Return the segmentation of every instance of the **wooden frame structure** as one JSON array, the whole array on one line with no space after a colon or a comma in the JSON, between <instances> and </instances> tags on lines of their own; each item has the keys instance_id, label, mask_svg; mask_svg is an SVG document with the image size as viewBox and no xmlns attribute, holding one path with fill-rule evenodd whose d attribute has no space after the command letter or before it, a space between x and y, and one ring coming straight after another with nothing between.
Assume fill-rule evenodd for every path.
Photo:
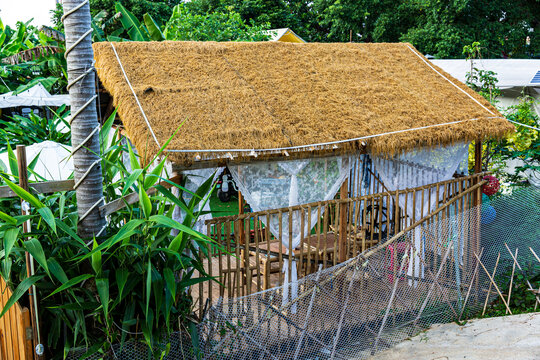
<instances>
[{"instance_id":1,"label":"wooden frame structure","mask_svg":"<svg viewBox=\"0 0 540 360\"><path fill-rule=\"evenodd\" d=\"M408 199L425 198L433 196L438 200L431 209L431 200L422 212L429 214L437 208L443 207L442 216L448 217L464 212L473 207L477 198L481 198L479 184L485 173L479 173L419 187L391 192L384 190L376 194L354 197L348 197L348 184L344 182L338 199L284 208L217 218L206 221L207 233L217 244L206 249L211 256L206 259L205 271L218 281L201 283L191 290L201 316L207 304L214 304L220 297L229 298L244 296L284 284L283 264L288 264L289 277L293 266L297 266L298 277L302 277L314 272L320 267L324 269L345 261L399 233L404 229L423 220L408 217L405 209L416 204L407 204ZM302 236L300 246L288 254L279 236L274 236L267 225L272 217L277 218L279 224L288 217L289 229L279 228L279 234L292 233L291 225L293 216L300 219L301 235L306 228L314 229L306 236ZM470 262L473 252L478 253L476 238L479 232L473 232L466 247L470 253L465 261ZM390 256L396 257L400 249L389 247ZM317 213L316 223L312 223L311 217L306 214ZM454 205L446 207L452 201ZM201 249L201 256L206 252Z\"/></svg>"}]
</instances>

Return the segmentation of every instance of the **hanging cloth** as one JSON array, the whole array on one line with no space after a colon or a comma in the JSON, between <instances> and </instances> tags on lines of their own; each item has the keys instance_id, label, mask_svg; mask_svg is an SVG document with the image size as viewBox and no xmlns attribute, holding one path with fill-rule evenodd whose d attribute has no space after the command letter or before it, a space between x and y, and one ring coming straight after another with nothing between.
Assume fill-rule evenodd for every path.
<instances>
[{"instance_id":1,"label":"hanging cloth","mask_svg":"<svg viewBox=\"0 0 540 360\"><path fill-rule=\"evenodd\" d=\"M460 143L455 145L441 146L430 149L417 149L391 158L373 157L374 167L385 185L390 191L401 190L413 188L436 183L451 179L463 158L467 154L469 143ZM419 220L429 214L427 209L432 209L442 198L444 192L440 191L438 200L436 194L436 187L429 194L425 194L422 202L422 192L409 193L407 199L401 195L399 199L399 204L403 209L407 203L406 213L408 217L407 225L411 224L412 219ZM420 256L424 253L424 244L420 227L414 230L414 240L416 252L411 247L408 275L412 277L418 276L423 277L425 267L421 266ZM410 205L417 204L414 208Z\"/></svg>"},{"instance_id":2,"label":"hanging cloth","mask_svg":"<svg viewBox=\"0 0 540 360\"><path fill-rule=\"evenodd\" d=\"M256 212L287 207L332 199L339 189L344 180L349 177L351 162L350 157L329 157L324 158L282 161L275 161L261 162L242 165L228 165L229 169L235 182L250 206ZM280 223L278 214L272 214L267 220L264 216L261 220L275 237L281 241L288 254L300 245L302 236L306 237L311 230L304 226L304 233L301 234L302 211L305 218L311 215L311 223L313 227L317 222L317 211L313 210L309 215L306 210L295 210L288 216L283 216ZM286 302L297 296L297 282L296 263L292 264L290 278L288 272L288 257L286 255L282 270L285 274L285 284L283 296L283 301ZM289 294L289 283L292 284L290 297Z\"/></svg>"}]
</instances>

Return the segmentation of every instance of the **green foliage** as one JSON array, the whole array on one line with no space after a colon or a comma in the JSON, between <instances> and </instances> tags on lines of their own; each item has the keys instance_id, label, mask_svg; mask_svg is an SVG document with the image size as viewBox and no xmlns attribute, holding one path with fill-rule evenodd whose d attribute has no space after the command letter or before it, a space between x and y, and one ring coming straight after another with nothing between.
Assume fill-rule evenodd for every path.
<instances>
[{"instance_id":1,"label":"green foliage","mask_svg":"<svg viewBox=\"0 0 540 360\"><path fill-rule=\"evenodd\" d=\"M522 0L518 1L504 0L450 0L434 1L422 1L408 2L410 7L416 14L416 24L410 28L402 35L401 40L412 42L421 52L431 54L439 58L448 58L459 57L464 45L477 41L481 43L490 50L489 57L529 57L531 52L538 53L540 49L539 39L534 40L530 47L526 47L525 38L529 34L532 38L537 30L537 20L533 14L540 12L540 2L533 0Z\"/></svg>"},{"instance_id":2,"label":"green foliage","mask_svg":"<svg viewBox=\"0 0 540 360\"><path fill-rule=\"evenodd\" d=\"M220 41L262 41L269 38L262 32L270 26L266 24L259 26L246 24L239 14L230 10L224 13L219 13L215 12L202 15L193 14L185 4L180 4L175 7L172 15L166 26L164 33L167 40Z\"/></svg>"},{"instance_id":3,"label":"green foliage","mask_svg":"<svg viewBox=\"0 0 540 360\"><path fill-rule=\"evenodd\" d=\"M512 134L496 145L494 149L496 156L495 168L500 176L509 181L514 182L519 182L522 174L529 169L537 171L540 171L540 132L525 126L516 125L516 132ZM540 119L534 110L534 106L537 101L533 98L529 96L522 96L518 104L510 107L505 111L505 116L509 119L522 124L540 128ZM515 173L507 174L499 170L506 160L521 159L525 165L517 167Z\"/></svg>"},{"instance_id":4,"label":"green foliage","mask_svg":"<svg viewBox=\"0 0 540 360\"><path fill-rule=\"evenodd\" d=\"M523 273L516 268L513 276L511 297L508 305L514 314L533 312L537 311L535 293L529 289L527 281L528 279L534 289L540 288L540 264L532 259L524 266ZM500 285L499 288L503 294L508 294L510 289L510 280L512 277L512 266L510 260L504 267L502 273L496 277L495 281ZM506 305L498 298L496 301L489 305L486 311L485 317L502 316L507 315Z\"/></svg>"},{"instance_id":5,"label":"green foliage","mask_svg":"<svg viewBox=\"0 0 540 360\"><path fill-rule=\"evenodd\" d=\"M8 142L13 146L20 145L30 145L48 140L62 144L69 145L71 136L69 129L69 124L66 119L71 112L63 105L55 111L51 111L54 116L48 119L32 113L29 114L29 117L24 117L19 115L15 115L8 120L0 120L0 152L6 151Z\"/></svg>"},{"instance_id":6,"label":"green foliage","mask_svg":"<svg viewBox=\"0 0 540 360\"><path fill-rule=\"evenodd\" d=\"M185 3L194 14L204 15L210 13L224 13L230 9L239 14L245 22L261 26L267 22L271 28L290 27L307 41L338 42L349 41L352 30L352 40L356 42L392 42L405 41L410 42L422 52L431 54L439 58L461 58L463 46L476 40L482 42L490 51L490 57L530 57L540 52L540 37L536 35L538 31L538 21L536 16L540 11L540 2L536 0L431 0L409 1L374 0L301 0L297 1L269 0L193 0ZM530 45L526 45L525 39L529 35L531 40Z\"/></svg>"},{"instance_id":7,"label":"green foliage","mask_svg":"<svg viewBox=\"0 0 540 360\"><path fill-rule=\"evenodd\" d=\"M171 16L174 6L182 2L181 0L97 0L90 0L90 9L93 17L102 12L106 18L112 18L118 11L115 4L119 3L126 9L130 11L136 19L142 19L144 14L148 14L159 24L165 24ZM110 22L103 25L103 29L105 37L111 35L123 27L119 22Z\"/></svg>"},{"instance_id":8,"label":"green foliage","mask_svg":"<svg viewBox=\"0 0 540 360\"><path fill-rule=\"evenodd\" d=\"M210 197L212 178L207 180L192 196L188 204L184 202L182 196L176 197L162 185L156 185L157 192L149 195L149 189L159 181L167 181L161 175L164 159L157 161L157 171L140 167L132 150L122 145L117 133L111 130L114 113L100 132L105 196L107 202L117 199L124 194L139 193L139 201L111 214L105 235L94 239L82 239L76 235L77 219L75 191L36 196L24 191L3 175L4 182L24 200L32 205L30 216L21 216L15 200L4 202L0 212L0 258L1 274L15 292L8 306L16 301L26 302L25 292L33 283L37 288L42 324L47 324L46 344L57 357L66 349L81 347L90 351L105 353L111 344L135 340L144 342L156 350L155 356L159 357L165 349L170 333L188 328L192 309L192 301L187 291L188 287L207 280L199 253L215 246L209 238L191 229L201 212L197 210ZM27 277L24 256L25 251L31 252L36 262L36 276ZM134 161L135 176L131 176L122 162L122 153L126 150ZM180 206L187 215L182 223L171 218L175 206ZM28 219L31 223L31 232L23 234L22 225ZM179 184L169 183L181 192L186 191Z\"/></svg>"},{"instance_id":9,"label":"green foliage","mask_svg":"<svg viewBox=\"0 0 540 360\"><path fill-rule=\"evenodd\" d=\"M224 13L195 14L190 11L189 7L184 4L180 4L175 7L171 16L163 30L149 13L144 14L141 21L118 2L116 6L118 20L123 26L119 29L106 37L108 41L158 41L167 40L184 41L188 40L197 41L260 41L267 40L269 36L262 33L269 26L253 26L245 23L239 14L229 10ZM100 25L96 23L97 34L93 38L99 41L103 39Z\"/></svg>"},{"instance_id":10,"label":"green foliage","mask_svg":"<svg viewBox=\"0 0 540 360\"><path fill-rule=\"evenodd\" d=\"M487 140L483 142L482 151L482 169L487 170L494 170L498 176L512 183L518 183L521 173L529 169L540 170L540 140L538 131L525 126L516 125L516 132L499 141ZM497 86L498 81L497 74L492 71L480 70L474 66L475 59L481 58L483 49L480 42L475 41L470 45L464 46L463 53L471 63L471 69L466 75L466 84L496 106L498 102L497 97L501 95L501 91ZM519 103L504 110L505 115L508 119L518 123L535 127L540 127L540 121L534 109L535 99L529 96L523 96L519 99ZM522 159L526 165L517 168L515 173L509 175L503 171L507 161L514 159ZM474 164L474 146L472 143L469 152L469 163Z\"/></svg>"},{"instance_id":11,"label":"green foliage","mask_svg":"<svg viewBox=\"0 0 540 360\"><path fill-rule=\"evenodd\" d=\"M49 91L56 93L64 91L67 84L66 62L63 56L64 44L47 36L36 28L30 25L30 21L24 23L18 21L16 29L12 29L8 26L3 26L0 20L0 59L18 55L25 51L25 58L30 54L32 59L23 59L14 64L3 62L0 66L0 93L11 91L22 91L29 86L34 85L38 82L42 83ZM53 52L49 50L41 50L48 47L52 47L59 50L59 52Z\"/></svg>"}]
</instances>

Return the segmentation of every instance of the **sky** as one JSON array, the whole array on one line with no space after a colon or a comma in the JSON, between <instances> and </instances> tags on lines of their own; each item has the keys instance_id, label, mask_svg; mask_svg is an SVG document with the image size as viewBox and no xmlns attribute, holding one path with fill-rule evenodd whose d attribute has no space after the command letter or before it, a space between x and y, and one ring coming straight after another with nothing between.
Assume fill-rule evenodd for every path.
<instances>
[{"instance_id":1,"label":"sky","mask_svg":"<svg viewBox=\"0 0 540 360\"><path fill-rule=\"evenodd\" d=\"M34 19L31 24L37 27L44 25L52 26L50 10L55 9L56 0L0 0L0 18L4 25L9 25L13 28L17 21L27 21L34 17Z\"/></svg>"}]
</instances>

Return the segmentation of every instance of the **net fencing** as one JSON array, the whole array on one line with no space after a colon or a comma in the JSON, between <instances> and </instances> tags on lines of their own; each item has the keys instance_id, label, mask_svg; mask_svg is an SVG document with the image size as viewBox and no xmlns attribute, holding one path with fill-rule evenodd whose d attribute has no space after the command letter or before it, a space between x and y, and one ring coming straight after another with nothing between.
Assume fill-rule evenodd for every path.
<instances>
[{"instance_id":1,"label":"net fencing","mask_svg":"<svg viewBox=\"0 0 540 360\"><path fill-rule=\"evenodd\" d=\"M531 264L540 262L536 255L540 252L540 192L533 188L525 188L462 212L458 201L420 225L345 262L297 280L298 297L289 301L282 301L287 285L239 298L221 299L209 309L199 327L200 357L207 359L364 359L426 329L432 324L463 320L476 315L497 298L506 305L510 301L509 294L503 294L505 286L513 277L509 272L513 269L513 274L520 272L526 281Z\"/></svg>"}]
</instances>

